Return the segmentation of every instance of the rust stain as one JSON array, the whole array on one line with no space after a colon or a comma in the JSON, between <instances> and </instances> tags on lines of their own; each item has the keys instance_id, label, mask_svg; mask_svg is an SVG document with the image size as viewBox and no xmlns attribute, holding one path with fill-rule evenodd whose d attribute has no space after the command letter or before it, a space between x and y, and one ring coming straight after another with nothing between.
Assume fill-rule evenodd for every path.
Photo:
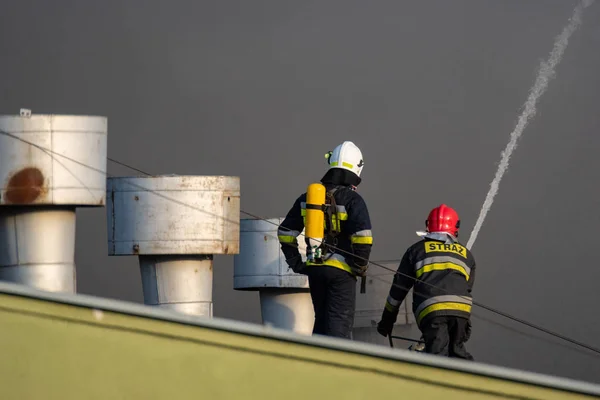
<instances>
[{"instance_id":1,"label":"rust stain","mask_svg":"<svg viewBox=\"0 0 600 400\"><path fill-rule=\"evenodd\" d=\"M9 179L5 195L6 203L17 204L27 204L32 203L38 199L41 195L45 194L46 190L44 187L44 176L38 168L32 167L27 167L17 172Z\"/></svg>"}]
</instances>

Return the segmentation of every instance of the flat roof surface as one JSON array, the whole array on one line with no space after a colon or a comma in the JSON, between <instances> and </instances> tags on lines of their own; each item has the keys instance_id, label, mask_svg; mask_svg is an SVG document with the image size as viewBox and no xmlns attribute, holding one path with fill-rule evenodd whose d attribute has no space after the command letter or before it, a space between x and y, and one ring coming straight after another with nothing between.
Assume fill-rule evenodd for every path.
<instances>
[{"instance_id":1,"label":"flat roof surface","mask_svg":"<svg viewBox=\"0 0 600 400\"><path fill-rule=\"evenodd\" d=\"M261 325L225 319L191 316L140 304L104 298L88 295L46 292L13 283L0 282L0 293L71 305L120 313L135 316L160 320L247 335L263 337L281 341L293 342L323 348L354 353L431 367L457 371L477 375L592 395L600 397L600 385L576 380L486 364L478 362L465 361L412 352L402 349L394 349L371 344L321 336L309 336Z\"/></svg>"}]
</instances>

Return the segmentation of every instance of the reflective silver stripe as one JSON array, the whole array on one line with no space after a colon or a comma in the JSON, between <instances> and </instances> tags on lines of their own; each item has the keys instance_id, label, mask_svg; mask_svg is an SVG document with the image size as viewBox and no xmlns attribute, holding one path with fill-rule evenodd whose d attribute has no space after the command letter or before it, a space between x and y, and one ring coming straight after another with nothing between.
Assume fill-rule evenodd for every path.
<instances>
[{"instance_id":1,"label":"reflective silver stripe","mask_svg":"<svg viewBox=\"0 0 600 400\"><path fill-rule=\"evenodd\" d=\"M447 256L438 256L436 257L429 257L419 262L415 263L415 271L420 269L427 265L437 263L443 263L448 262L459 266L465 269L466 274L470 276L470 269L465 263L461 261L456 258Z\"/></svg>"},{"instance_id":2,"label":"reflective silver stripe","mask_svg":"<svg viewBox=\"0 0 600 400\"><path fill-rule=\"evenodd\" d=\"M278 229L278 236L291 236L296 237L300 235L300 233L299 231L283 229L279 228L281 229Z\"/></svg>"},{"instance_id":3,"label":"reflective silver stripe","mask_svg":"<svg viewBox=\"0 0 600 400\"><path fill-rule=\"evenodd\" d=\"M304 209L306 208L306 202L301 202L301 208Z\"/></svg>"},{"instance_id":4,"label":"reflective silver stripe","mask_svg":"<svg viewBox=\"0 0 600 400\"><path fill-rule=\"evenodd\" d=\"M440 296L436 296L428 299L424 301L419 305L415 311L415 315L418 315L427 307L434 304L446 302L452 302L465 304L472 305L472 300L470 297L466 297L453 295L444 295Z\"/></svg>"},{"instance_id":5,"label":"reflective silver stripe","mask_svg":"<svg viewBox=\"0 0 600 400\"><path fill-rule=\"evenodd\" d=\"M362 230L353 234L352 236L363 237L372 237L372 231L370 230Z\"/></svg>"},{"instance_id":6,"label":"reflective silver stripe","mask_svg":"<svg viewBox=\"0 0 600 400\"><path fill-rule=\"evenodd\" d=\"M332 253L330 257L326 258L328 259L332 259L337 260L344 263L347 263L345 257L342 255L336 253Z\"/></svg>"},{"instance_id":7,"label":"reflective silver stripe","mask_svg":"<svg viewBox=\"0 0 600 400\"><path fill-rule=\"evenodd\" d=\"M401 302L395 299L389 295L387 298L387 303L389 303L392 307L396 308L400 306Z\"/></svg>"}]
</instances>

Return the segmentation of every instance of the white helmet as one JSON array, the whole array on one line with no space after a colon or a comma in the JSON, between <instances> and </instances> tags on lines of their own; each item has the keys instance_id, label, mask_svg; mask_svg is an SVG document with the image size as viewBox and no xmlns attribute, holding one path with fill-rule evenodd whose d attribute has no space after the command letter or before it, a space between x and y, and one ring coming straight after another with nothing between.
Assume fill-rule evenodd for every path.
<instances>
[{"instance_id":1,"label":"white helmet","mask_svg":"<svg viewBox=\"0 0 600 400\"><path fill-rule=\"evenodd\" d=\"M348 170L360 177L364 164L362 154L359 148L351 141L345 141L333 150L326 154L330 168L339 168Z\"/></svg>"}]
</instances>

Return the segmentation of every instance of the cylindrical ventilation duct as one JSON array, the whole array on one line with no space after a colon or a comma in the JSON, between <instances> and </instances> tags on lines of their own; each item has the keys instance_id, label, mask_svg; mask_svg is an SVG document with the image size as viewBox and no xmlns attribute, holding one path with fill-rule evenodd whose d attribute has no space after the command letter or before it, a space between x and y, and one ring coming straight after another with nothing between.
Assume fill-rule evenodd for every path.
<instances>
[{"instance_id":1,"label":"cylindrical ventilation duct","mask_svg":"<svg viewBox=\"0 0 600 400\"><path fill-rule=\"evenodd\" d=\"M275 218L266 220L244 219L240 220L240 253L234 257L234 289L259 291L260 295L261 309L263 323L274 327L293 331L304 334L311 334L314 323L314 311L308 285L308 280L305 275L295 274L287 265L279 243L277 233L278 227L284 218ZM300 251L304 260L306 246L302 236L298 239Z\"/></svg>"},{"instance_id":2,"label":"cylindrical ventilation duct","mask_svg":"<svg viewBox=\"0 0 600 400\"><path fill-rule=\"evenodd\" d=\"M109 178L107 208L109 255L139 255L140 267L145 304L164 308L191 315L212 317L213 254L237 254L239 250L240 185L238 177L216 176L172 176Z\"/></svg>"},{"instance_id":3,"label":"cylindrical ventilation duct","mask_svg":"<svg viewBox=\"0 0 600 400\"><path fill-rule=\"evenodd\" d=\"M107 118L95 116L45 115L31 115L31 111L23 109L20 116L0 116L0 259L0 280L13 282L48 291L76 293L75 247L76 207L101 207L105 205L106 186Z\"/></svg>"}]
</instances>

